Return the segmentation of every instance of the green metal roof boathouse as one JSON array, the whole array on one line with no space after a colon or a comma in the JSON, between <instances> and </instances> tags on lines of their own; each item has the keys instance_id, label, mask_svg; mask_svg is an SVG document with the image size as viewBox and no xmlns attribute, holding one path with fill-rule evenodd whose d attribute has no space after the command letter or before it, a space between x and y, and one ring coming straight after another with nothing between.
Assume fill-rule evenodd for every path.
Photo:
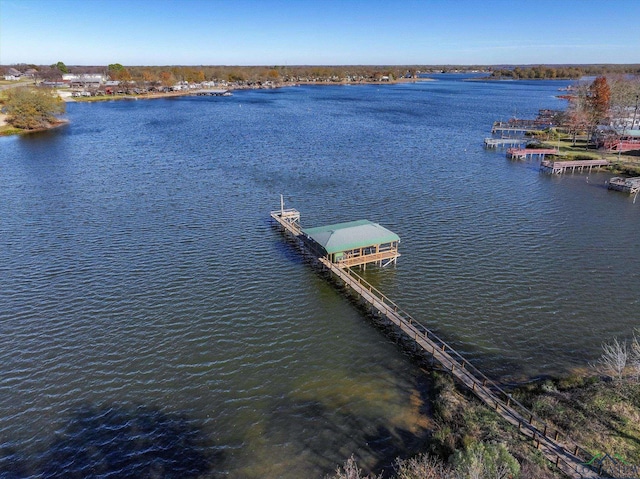
<instances>
[{"instance_id":1,"label":"green metal roof boathouse","mask_svg":"<svg viewBox=\"0 0 640 479\"><path fill-rule=\"evenodd\" d=\"M354 221L311 228L306 228L301 231L306 243L321 256L325 256L333 263L340 267L349 267L374 263L384 267L396 261L399 255L398 248L400 240L398 235L378 224L367 220Z\"/></svg>"}]
</instances>

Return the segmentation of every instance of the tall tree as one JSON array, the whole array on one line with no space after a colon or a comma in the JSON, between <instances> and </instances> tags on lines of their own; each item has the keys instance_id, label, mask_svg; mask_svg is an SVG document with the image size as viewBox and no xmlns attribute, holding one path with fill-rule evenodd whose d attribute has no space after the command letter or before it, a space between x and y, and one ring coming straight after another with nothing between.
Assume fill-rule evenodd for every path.
<instances>
[{"instance_id":1,"label":"tall tree","mask_svg":"<svg viewBox=\"0 0 640 479\"><path fill-rule=\"evenodd\" d=\"M160 81L163 86L168 87L174 85L176 81L174 76L173 75L170 71L161 71L159 77L160 77Z\"/></svg>"},{"instance_id":2,"label":"tall tree","mask_svg":"<svg viewBox=\"0 0 640 479\"><path fill-rule=\"evenodd\" d=\"M113 80L126 81L131 81L132 77L129 71L122 65L118 63L113 64L108 64L108 73L109 77Z\"/></svg>"},{"instance_id":3,"label":"tall tree","mask_svg":"<svg viewBox=\"0 0 640 479\"><path fill-rule=\"evenodd\" d=\"M68 67L61 61L59 61L55 64L51 65L51 69L52 68L59 70L60 73L69 73Z\"/></svg>"},{"instance_id":4,"label":"tall tree","mask_svg":"<svg viewBox=\"0 0 640 479\"><path fill-rule=\"evenodd\" d=\"M611 91L606 78L607 77L601 76L596 78L589 88L589 101L594 119L597 122L601 121L608 116L611 100Z\"/></svg>"}]
</instances>

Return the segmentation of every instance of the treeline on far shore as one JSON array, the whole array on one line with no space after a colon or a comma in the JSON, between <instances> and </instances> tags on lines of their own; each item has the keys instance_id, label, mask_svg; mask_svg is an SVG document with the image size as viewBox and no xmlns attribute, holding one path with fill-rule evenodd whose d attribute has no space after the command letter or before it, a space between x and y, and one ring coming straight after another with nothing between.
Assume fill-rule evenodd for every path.
<instances>
[{"instance_id":1,"label":"treeline on far shore","mask_svg":"<svg viewBox=\"0 0 640 479\"><path fill-rule=\"evenodd\" d=\"M491 77L495 78L530 79L578 79L585 76L600 76L610 74L640 74L640 64L608 64L604 65L549 65L521 66L498 68L491 69Z\"/></svg>"},{"instance_id":2,"label":"treeline on far shore","mask_svg":"<svg viewBox=\"0 0 640 479\"><path fill-rule=\"evenodd\" d=\"M491 78L500 79L506 78L517 79L575 79L585 76L597 76L609 74L640 74L640 64L552 65L431 65L377 66L373 65L333 66L189 66L124 66L118 63L102 66L66 66L62 61L52 65L40 65L24 64L5 66L0 66L0 75L15 70L21 72L32 71L38 79L50 81L60 80L63 73L88 74L103 74L115 80L156 82L168 85L183 81L190 82L201 82L205 81L243 83L249 84L270 81L276 83L299 82L334 82L389 81L416 78L423 74L458 72L489 73Z\"/></svg>"}]
</instances>

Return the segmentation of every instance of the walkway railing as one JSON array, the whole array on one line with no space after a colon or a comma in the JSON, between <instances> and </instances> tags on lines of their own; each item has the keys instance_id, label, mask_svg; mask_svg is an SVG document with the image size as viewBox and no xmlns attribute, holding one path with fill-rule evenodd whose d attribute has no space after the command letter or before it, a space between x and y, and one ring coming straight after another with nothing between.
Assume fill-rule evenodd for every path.
<instances>
[{"instance_id":1,"label":"walkway railing","mask_svg":"<svg viewBox=\"0 0 640 479\"><path fill-rule=\"evenodd\" d=\"M393 301L351 269L338 268L326 258L319 258L321 263L353 289L361 297L403 330L405 334L436 360L459 381L473 392L486 404L511 423L532 440L535 447L543 452L547 458L568 475L578 478L595 478L600 476L587 464L594 456L557 428L545 421L513 397L460 354L450 345L431 330L402 309Z\"/></svg>"}]
</instances>

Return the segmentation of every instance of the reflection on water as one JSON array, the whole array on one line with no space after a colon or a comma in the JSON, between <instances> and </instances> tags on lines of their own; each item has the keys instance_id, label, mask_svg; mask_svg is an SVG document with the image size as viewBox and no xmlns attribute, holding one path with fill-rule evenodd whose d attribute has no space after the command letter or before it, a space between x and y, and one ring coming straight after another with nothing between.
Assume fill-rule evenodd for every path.
<instances>
[{"instance_id":1,"label":"reflection on water","mask_svg":"<svg viewBox=\"0 0 640 479\"><path fill-rule=\"evenodd\" d=\"M367 218L400 234L402 255L396 268L364 272L369 281L449 341L490 375L511 379L567 371L596 358L602 340L630 335L639 315L638 206L627 196L605 190L606 174L549 177L538 173L536 163L506 161L503 151L485 151L481 145L493 121L536 114L537 109L563 106L554 96L561 82L466 82L445 80L397 86L312 87L240 92L232 97L68 105L69 126L45 135L0 139L0 427L3 440L2 469L21 477L40 474L48 463L54 468L95 467L100 477L132 467L142 474L169 466L183 473L233 477L320 477L353 453L374 468L419 445L427 432L424 373L392 340L372 325L350 301L314 272L266 219L283 192L288 205L301 210L303 227ZM185 445L185 455L175 455L167 439Z\"/></svg>"}]
</instances>

